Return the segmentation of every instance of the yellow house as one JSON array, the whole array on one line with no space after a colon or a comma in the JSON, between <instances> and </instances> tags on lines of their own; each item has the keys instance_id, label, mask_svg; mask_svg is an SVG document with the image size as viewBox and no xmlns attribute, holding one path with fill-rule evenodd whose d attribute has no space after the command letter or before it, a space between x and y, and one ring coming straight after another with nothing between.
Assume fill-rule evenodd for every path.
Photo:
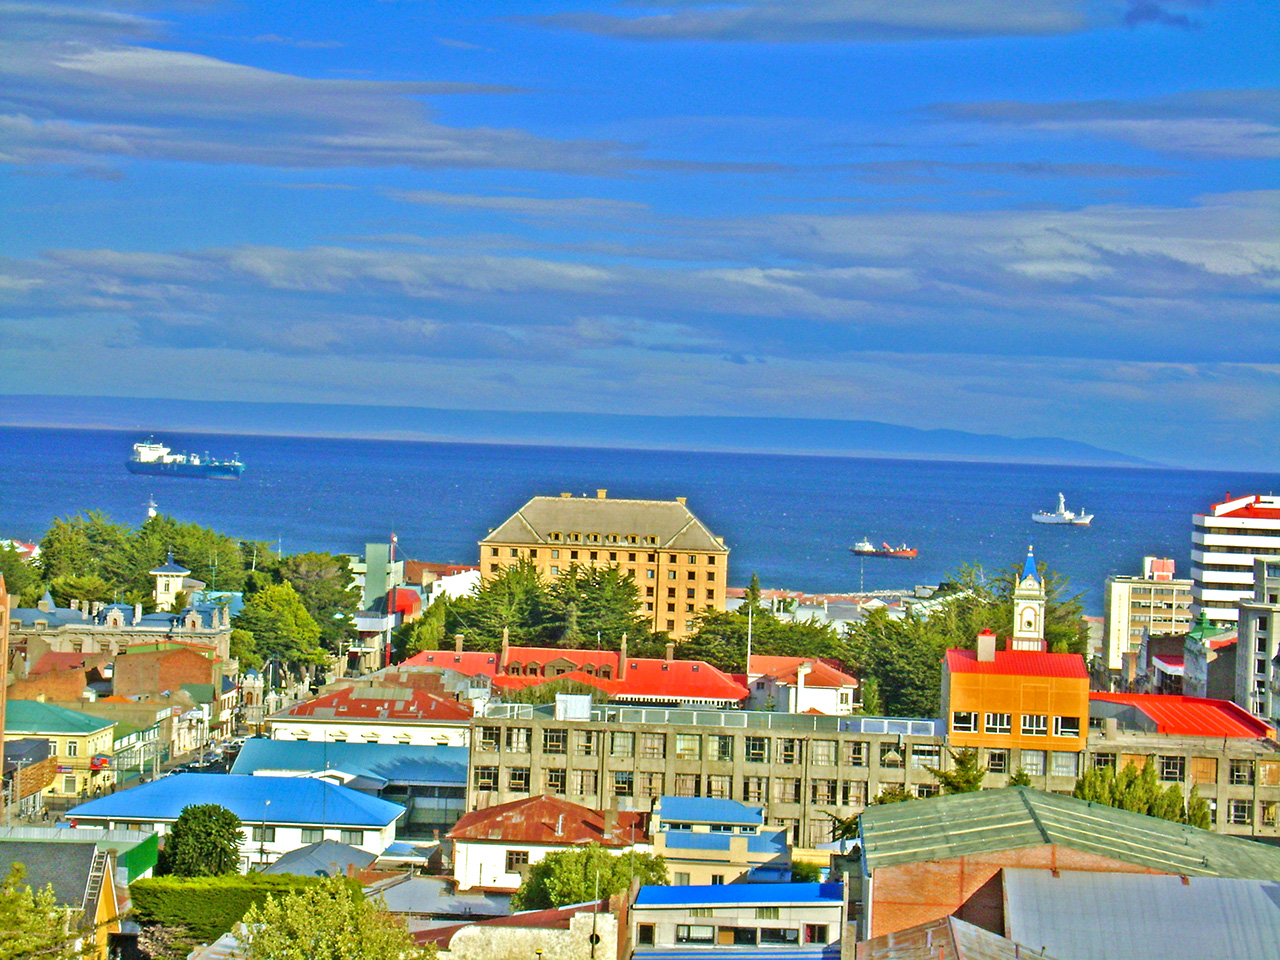
<instances>
[{"instance_id":1,"label":"yellow house","mask_svg":"<svg viewBox=\"0 0 1280 960\"><path fill-rule=\"evenodd\" d=\"M113 759L115 722L39 701L9 700L5 716L5 735L43 738L48 740L55 756L57 771L52 784L44 790L46 797L72 799L90 797L110 788L114 780Z\"/></svg>"},{"instance_id":2,"label":"yellow house","mask_svg":"<svg viewBox=\"0 0 1280 960\"><path fill-rule=\"evenodd\" d=\"M509 567L525 561L532 563L542 577L551 581L575 565L582 567L614 566L635 580L640 611L654 630L679 639L691 632L691 621L705 609L724 610L729 548L690 511L683 496L671 501L608 499L606 490L599 489L594 497L574 497L566 492L557 497L536 496L479 542L481 575L490 579Z\"/></svg>"}]
</instances>

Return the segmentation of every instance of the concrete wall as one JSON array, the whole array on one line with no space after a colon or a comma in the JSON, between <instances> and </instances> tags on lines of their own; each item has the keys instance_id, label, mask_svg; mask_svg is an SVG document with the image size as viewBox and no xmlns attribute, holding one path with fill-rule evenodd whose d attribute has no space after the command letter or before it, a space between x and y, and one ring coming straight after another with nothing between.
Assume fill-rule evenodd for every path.
<instances>
[{"instance_id":1,"label":"concrete wall","mask_svg":"<svg viewBox=\"0 0 1280 960\"><path fill-rule=\"evenodd\" d=\"M439 951L440 960L530 960L540 955L541 960L618 960L618 922L611 913L578 913L570 919L570 926L568 930L477 925L464 928L454 935L447 951ZM593 946L590 941L593 929L600 941Z\"/></svg>"},{"instance_id":2,"label":"concrete wall","mask_svg":"<svg viewBox=\"0 0 1280 960\"><path fill-rule=\"evenodd\" d=\"M270 738L277 740L309 740L319 742L356 742L423 745L469 746L470 730L468 723L449 724L399 723L394 721L372 722L360 722L354 719L299 717L270 720Z\"/></svg>"}]
</instances>

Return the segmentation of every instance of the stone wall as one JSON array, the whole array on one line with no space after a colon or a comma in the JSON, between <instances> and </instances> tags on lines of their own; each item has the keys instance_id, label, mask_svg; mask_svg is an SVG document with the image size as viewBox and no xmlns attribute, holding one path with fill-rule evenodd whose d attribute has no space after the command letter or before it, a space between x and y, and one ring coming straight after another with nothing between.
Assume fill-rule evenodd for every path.
<instances>
[{"instance_id":1,"label":"stone wall","mask_svg":"<svg viewBox=\"0 0 1280 960\"><path fill-rule=\"evenodd\" d=\"M614 914L603 912L597 913L578 913L570 919L569 930L475 924L459 930L450 940L449 950L438 953L441 960L509 960L513 958L532 959L540 956L541 960L618 960L618 924ZM593 948L591 941L593 931L599 939Z\"/></svg>"}]
</instances>

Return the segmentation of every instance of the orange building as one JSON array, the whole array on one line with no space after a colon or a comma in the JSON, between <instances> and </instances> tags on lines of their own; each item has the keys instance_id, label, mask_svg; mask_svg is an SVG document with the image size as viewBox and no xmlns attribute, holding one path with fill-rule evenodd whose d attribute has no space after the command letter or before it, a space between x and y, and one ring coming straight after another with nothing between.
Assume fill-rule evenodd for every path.
<instances>
[{"instance_id":1,"label":"orange building","mask_svg":"<svg viewBox=\"0 0 1280 960\"><path fill-rule=\"evenodd\" d=\"M1083 658L1076 654L1059 654L1021 649L997 651L995 634L988 631L978 636L977 650L947 650L943 665L942 711L948 727L948 743L954 747L1079 752L1086 748L1089 711L1089 678Z\"/></svg>"}]
</instances>

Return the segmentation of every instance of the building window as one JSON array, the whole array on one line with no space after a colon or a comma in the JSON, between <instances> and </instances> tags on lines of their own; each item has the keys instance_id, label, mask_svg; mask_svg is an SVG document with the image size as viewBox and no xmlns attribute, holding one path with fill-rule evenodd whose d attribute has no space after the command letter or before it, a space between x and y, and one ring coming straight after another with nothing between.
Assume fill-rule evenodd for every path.
<instances>
[{"instance_id":1,"label":"building window","mask_svg":"<svg viewBox=\"0 0 1280 960\"><path fill-rule=\"evenodd\" d=\"M811 803L831 804L836 802L836 795L837 781L829 779L819 779L811 781Z\"/></svg>"},{"instance_id":2,"label":"building window","mask_svg":"<svg viewBox=\"0 0 1280 960\"><path fill-rule=\"evenodd\" d=\"M1185 758L1181 756L1159 756L1158 761L1159 779L1164 782L1182 782L1185 778Z\"/></svg>"},{"instance_id":3,"label":"building window","mask_svg":"<svg viewBox=\"0 0 1280 960\"><path fill-rule=\"evenodd\" d=\"M546 771L546 782L548 792L554 795L564 795L566 791L567 781L567 771L563 768L551 768Z\"/></svg>"},{"instance_id":4,"label":"building window","mask_svg":"<svg viewBox=\"0 0 1280 960\"><path fill-rule=\"evenodd\" d=\"M614 787L613 791L615 796L629 797L634 795L634 774L630 771L615 771L613 775L614 779Z\"/></svg>"},{"instance_id":5,"label":"building window","mask_svg":"<svg viewBox=\"0 0 1280 960\"><path fill-rule=\"evenodd\" d=\"M580 731L578 743L578 755L583 756L597 756L599 752L600 737L601 735L599 731Z\"/></svg>"},{"instance_id":6,"label":"building window","mask_svg":"<svg viewBox=\"0 0 1280 960\"><path fill-rule=\"evenodd\" d=\"M662 733L646 732L640 734L640 745L639 756L644 759L664 759L666 754L666 735Z\"/></svg>"},{"instance_id":7,"label":"building window","mask_svg":"<svg viewBox=\"0 0 1280 960\"><path fill-rule=\"evenodd\" d=\"M676 942L712 945L715 941L715 927L711 925L676 925Z\"/></svg>"},{"instance_id":8,"label":"building window","mask_svg":"<svg viewBox=\"0 0 1280 960\"><path fill-rule=\"evenodd\" d=\"M984 731L988 734L1007 734L1011 733L1011 715L1007 713L986 713L984 720Z\"/></svg>"},{"instance_id":9,"label":"building window","mask_svg":"<svg viewBox=\"0 0 1280 960\"><path fill-rule=\"evenodd\" d=\"M1028 774L1034 776L1043 776L1045 772L1045 766L1046 760L1045 751L1039 750L1025 750L1021 750L1021 764L1024 771Z\"/></svg>"},{"instance_id":10,"label":"building window","mask_svg":"<svg viewBox=\"0 0 1280 960\"><path fill-rule=\"evenodd\" d=\"M722 799L732 799L732 775L707 775L707 797Z\"/></svg>"},{"instance_id":11,"label":"building window","mask_svg":"<svg viewBox=\"0 0 1280 960\"><path fill-rule=\"evenodd\" d=\"M701 734L676 734L676 760L701 760Z\"/></svg>"},{"instance_id":12,"label":"building window","mask_svg":"<svg viewBox=\"0 0 1280 960\"><path fill-rule=\"evenodd\" d=\"M529 792L531 780L529 767L511 767L509 770L509 779L508 788L513 791Z\"/></svg>"},{"instance_id":13,"label":"building window","mask_svg":"<svg viewBox=\"0 0 1280 960\"><path fill-rule=\"evenodd\" d=\"M1060 737L1077 738L1080 736L1081 722L1079 717L1054 716L1054 737Z\"/></svg>"},{"instance_id":14,"label":"building window","mask_svg":"<svg viewBox=\"0 0 1280 960\"><path fill-rule=\"evenodd\" d=\"M664 794L664 775L660 773L653 773L641 772L636 774L637 782L637 796L655 798Z\"/></svg>"},{"instance_id":15,"label":"building window","mask_svg":"<svg viewBox=\"0 0 1280 960\"><path fill-rule=\"evenodd\" d=\"M346 844L354 846L361 846L365 841L365 830L353 829L355 830L340 830L339 835L340 842Z\"/></svg>"},{"instance_id":16,"label":"building window","mask_svg":"<svg viewBox=\"0 0 1280 960\"><path fill-rule=\"evenodd\" d=\"M568 739L568 731L564 729L545 729L543 733L543 753L562 755L567 753Z\"/></svg>"},{"instance_id":17,"label":"building window","mask_svg":"<svg viewBox=\"0 0 1280 960\"><path fill-rule=\"evenodd\" d=\"M673 886L686 886L690 885L690 873L677 871L673 873Z\"/></svg>"},{"instance_id":18,"label":"building window","mask_svg":"<svg viewBox=\"0 0 1280 960\"><path fill-rule=\"evenodd\" d=\"M805 942L809 943L826 944L828 940L828 925L824 924L805 924Z\"/></svg>"},{"instance_id":19,"label":"building window","mask_svg":"<svg viewBox=\"0 0 1280 960\"><path fill-rule=\"evenodd\" d=\"M754 736L746 736L745 741L745 761L751 763L767 763L769 758L768 746L769 742L768 737Z\"/></svg>"},{"instance_id":20,"label":"building window","mask_svg":"<svg viewBox=\"0 0 1280 960\"><path fill-rule=\"evenodd\" d=\"M276 827L269 827L256 826L252 828L252 842L257 843L271 843L275 842L276 836Z\"/></svg>"},{"instance_id":21,"label":"building window","mask_svg":"<svg viewBox=\"0 0 1280 960\"><path fill-rule=\"evenodd\" d=\"M755 908L755 919L760 920L777 920L780 916L780 908L776 906L769 906L767 907L759 907Z\"/></svg>"},{"instance_id":22,"label":"building window","mask_svg":"<svg viewBox=\"0 0 1280 960\"><path fill-rule=\"evenodd\" d=\"M710 759L723 762L732 762L734 758L733 737L729 735L711 735L709 745Z\"/></svg>"},{"instance_id":23,"label":"building window","mask_svg":"<svg viewBox=\"0 0 1280 960\"><path fill-rule=\"evenodd\" d=\"M903 768L905 765L903 754L898 750L896 742L882 742L880 745L880 766L884 768L897 769Z\"/></svg>"},{"instance_id":24,"label":"building window","mask_svg":"<svg viewBox=\"0 0 1280 960\"><path fill-rule=\"evenodd\" d=\"M1277 801L1262 801L1260 805L1260 820L1262 826L1273 827L1277 825Z\"/></svg>"},{"instance_id":25,"label":"building window","mask_svg":"<svg viewBox=\"0 0 1280 960\"><path fill-rule=\"evenodd\" d=\"M1227 805L1227 823L1235 825L1249 825L1252 821L1252 801L1247 799L1229 799Z\"/></svg>"},{"instance_id":26,"label":"building window","mask_svg":"<svg viewBox=\"0 0 1280 960\"><path fill-rule=\"evenodd\" d=\"M843 806L866 806L867 785L865 781L847 781L841 781L841 794L840 801Z\"/></svg>"},{"instance_id":27,"label":"building window","mask_svg":"<svg viewBox=\"0 0 1280 960\"><path fill-rule=\"evenodd\" d=\"M480 727L480 734L477 749L482 752L495 752L499 749L500 739L500 728L490 726Z\"/></svg>"},{"instance_id":28,"label":"building window","mask_svg":"<svg viewBox=\"0 0 1280 960\"><path fill-rule=\"evenodd\" d=\"M519 868L529 865L529 852L524 850L506 850L505 867L507 873L514 873L519 872Z\"/></svg>"},{"instance_id":29,"label":"building window","mask_svg":"<svg viewBox=\"0 0 1280 960\"><path fill-rule=\"evenodd\" d=\"M655 924L638 924L637 931L637 938L639 945L646 946L653 946L655 943ZM686 878L686 886L688 874L683 874Z\"/></svg>"},{"instance_id":30,"label":"building window","mask_svg":"<svg viewBox=\"0 0 1280 960\"><path fill-rule=\"evenodd\" d=\"M843 745L844 757L843 761L846 766L863 767L867 766L868 746L865 741L845 741Z\"/></svg>"},{"instance_id":31,"label":"building window","mask_svg":"<svg viewBox=\"0 0 1280 960\"><path fill-rule=\"evenodd\" d=\"M1079 775L1079 755L1073 752L1055 751L1052 755L1051 775L1058 777L1069 777L1074 778Z\"/></svg>"},{"instance_id":32,"label":"building window","mask_svg":"<svg viewBox=\"0 0 1280 960\"><path fill-rule=\"evenodd\" d=\"M705 592L705 599L709 601L714 601L715 597L715 592L711 589L707 589Z\"/></svg>"},{"instance_id":33,"label":"building window","mask_svg":"<svg viewBox=\"0 0 1280 960\"><path fill-rule=\"evenodd\" d=\"M811 762L815 765L828 766L836 764L836 742L829 740L816 740L811 742Z\"/></svg>"},{"instance_id":34,"label":"building window","mask_svg":"<svg viewBox=\"0 0 1280 960\"><path fill-rule=\"evenodd\" d=\"M476 789L481 790L495 790L498 786L498 768L493 766L479 766L474 769L474 784Z\"/></svg>"},{"instance_id":35,"label":"building window","mask_svg":"<svg viewBox=\"0 0 1280 960\"><path fill-rule=\"evenodd\" d=\"M669 618L666 622L666 628L669 632L675 630L675 620Z\"/></svg>"},{"instance_id":36,"label":"building window","mask_svg":"<svg viewBox=\"0 0 1280 960\"><path fill-rule=\"evenodd\" d=\"M696 774L682 774L678 773L675 775L674 792L677 797L700 797L700 775Z\"/></svg>"},{"instance_id":37,"label":"building window","mask_svg":"<svg viewBox=\"0 0 1280 960\"><path fill-rule=\"evenodd\" d=\"M748 776L743 778L743 802L767 802L768 777L756 777Z\"/></svg>"},{"instance_id":38,"label":"building window","mask_svg":"<svg viewBox=\"0 0 1280 960\"><path fill-rule=\"evenodd\" d=\"M1005 749L991 749L987 751L987 765L989 773L999 773L1001 774L1009 772L1009 751Z\"/></svg>"},{"instance_id":39,"label":"building window","mask_svg":"<svg viewBox=\"0 0 1280 960\"><path fill-rule=\"evenodd\" d=\"M1021 720L1021 734L1029 736L1048 736L1048 719L1047 715L1022 715Z\"/></svg>"},{"instance_id":40,"label":"building window","mask_svg":"<svg viewBox=\"0 0 1280 960\"><path fill-rule=\"evenodd\" d=\"M709 918L714 916L714 908L706 907L691 907L688 911L689 918Z\"/></svg>"},{"instance_id":41,"label":"building window","mask_svg":"<svg viewBox=\"0 0 1280 960\"><path fill-rule=\"evenodd\" d=\"M800 739L792 738L782 738L779 743L779 755L778 760L781 764L792 765L801 763L803 758L803 744Z\"/></svg>"},{"instance_id":42,"label":"building window","mask_svg":"<svg viewBox=\"0 0 1280 960\"><path fill-rule=\"evenodd\" d=\"M577 770L573 772L574 794L581 796L595 795L598 791L598 775L596 770Z\"/></svg>"},{"instance_id":43,"label":"building window","mask_svg":"<svg viewBox=\"0 0 1280 960\"><path fill-rule=\"evenodd\" d=\"M802 802L801 789L801 780L797 778L781 777L775 779L775 801L782 803L798 803Z\"/></svg>"},{"instance_id":44,"label":"building window","mask_svg":"<svg viewBox=\"0 0 1280 960\"><path fill-rule=\"evenodd\" d=\"M323 841L323 829L319 828L302 828L301 833L301 842L304 844L317 843Z\"/></svg>"},{"instance_id":45,"label":"building window","mask_svg":"<svg viewBox=\"0 0 1280 960\"><path fill-rule=\"evenodd\" d=\"M789 928L760 928L760 944L789 944L794 945L798 943L799 938L797 929Z\"/></svg>"},{"instance_id":46,"label":"building window","mask_svg":"<svg viewBox=\"0 0 1280 960\"><path fill-rule=\"evenodd\" d=\"M1116 755L1113 753L1096 753L1093 758L1093 768L1100 768L1108 767L1114 770L1116 767Z\"/></svg>"},{"instance_id":47,"label":"building window","mask_svg":"<svg viewBox=\"0 0 1280 960\"><path fill-rule=\"evenodd\" d=\"M630 732L611 732L611 756L618 757L632 757L634 750L634 734Z\"/></svg>"},{"instance_id":48,"label":"building window","mask_svg":"<svg viewBox=\"0 0 1280 960\"><path fill-rule=\"evenodd\" d=\"M915 793L918 798L927 798L937 796L939 792L939 786L935 783L929 784L917 784L915 787Z\"/></svg>"},{"instance_id":49,"label":"building window","mask_svg":"<svg viewBox=\"0 0 1280 960\"><path fill-rule=\"evenodd\" d=\"M940 762L940 746L935 744L915 744L910 749L910 769L922 770L930 767L937 768Z\"/></svg>"},{"instance_id":50,"label":"building window","mask_svg":"<svg viewBox=\"0 0 1280 960\"><path fill-rule=\"evenodd\" d=\"M1231 759L1229 770L1230 784L1235 785L1253 785L1255 781L1254 765L1251 760L1243 759Z\"/></svg>"},{"instance_id":51,"label":"building window","mask_svg":"<svg viewBox=\"0 0 1280 960\"><path fill-rule=\"evenodd\" d=\"M66 742L66 756L70 758L74 758L78 756L78 749L79 745L76 741L68 739Z\"/></svg>"},{"instance_id":52,"label":"building window","mask_svg":"<svg viewBox=\"0 0 1280 960\"><path fill-rule=\"evenodd\" d=\"M506 749L512 753L530 753L531 729L523 727L509 727L506 732Z\"/></svg>"},{"instance_id":53,"label":"building window","mask_svg":"<svg viewBox=\"0 0 1280 960\"><path fill-rule=\"evenodd\" d=\"M952 728L953 732L977 732L978 726L978 715L976 712L964 711L955 711L952 715Z\"/></svg>"}]
</instances>

